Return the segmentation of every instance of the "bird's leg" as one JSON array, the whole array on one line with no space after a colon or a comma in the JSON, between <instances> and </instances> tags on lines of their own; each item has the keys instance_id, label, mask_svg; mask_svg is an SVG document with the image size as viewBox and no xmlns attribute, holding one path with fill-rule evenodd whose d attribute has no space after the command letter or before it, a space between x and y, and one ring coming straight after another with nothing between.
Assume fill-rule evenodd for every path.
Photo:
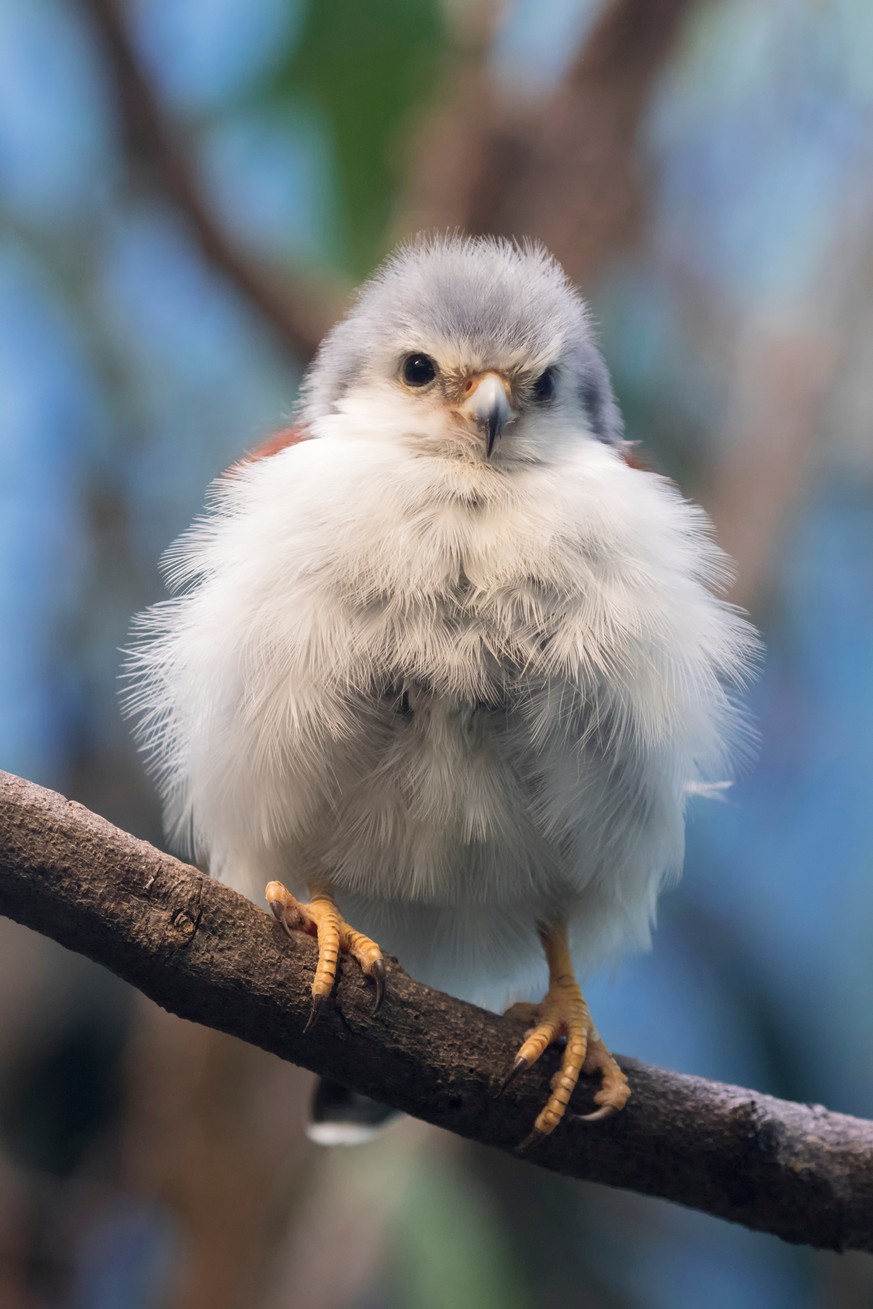
<instances>
[{"instance_id":1,"label":"bird's leg","mask_svg":"<svg viewBox=\"0 0 873 1309\"><path fill-rule=\"evenodd\" d=\"M373 980L375 988L374 1012L380 1007L384 993L385 967L381 950L377 944L353 928L343 919L331 894L325 890L310 887L312 898L307 902L298 901L279 881L271 881L266 888L266 898L276 918L290 935L295 931L302 931L316 937L318 945L318 960L312 984L312 1006L305 1030L313 1025L332 992L336 979L339 952L344 951L355 959L366 976Z\"/></svg>"},{"instance_id":2,"label":"bird's leg","mask_svg":"<svg viewBox=\"0 0 873 1309\"><path fill-rule=\"evenodd\" d=\"M550 1044L562 1037L566 1039L560 1065L551 1082L552 1095L536 1119L533 1130L520 1148L525 1149L553 1131L563 1118L581 1072L601 1074L601 1086L594 1098L599 1108L583 1118L587 1121L598 1121L623 1108L630 1095L627 1079L597 1033L573 971L565 925L561 924L538 929L549 967L549 988L546 996L539 1006L514 1005L508 1013L514 1017L534 1015L536 1023L526 1034L504 1086L539 1059Z\"/></svg>"}]
</instances>

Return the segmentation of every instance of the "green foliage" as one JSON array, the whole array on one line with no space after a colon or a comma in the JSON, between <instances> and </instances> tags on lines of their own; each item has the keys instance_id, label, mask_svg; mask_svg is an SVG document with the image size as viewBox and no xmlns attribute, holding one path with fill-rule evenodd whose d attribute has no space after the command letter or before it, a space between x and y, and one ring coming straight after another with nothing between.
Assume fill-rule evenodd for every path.
<instances>
[{"instance_id":1,"label":"green foliage","mask_svg":"<svg viewBox=\"0 0 873 1309\"><path fill-rule=\"evenodd\" d=\"M311 107L319 114L333 148L338 200L338 214L336 262L355 277L367 274L380 253L402 169L403 136L433 91L446 47L446 29L438 0L308 0L303 26L293 48L276 69L263 96L277 106Z\"/></svg>"},{"instance_id":2,"label":"green foliage","mask_svg":"<svg viewBox=\"0 0 873 1309\"><path fill-rule=\"evenodd\" d=\"M408 1185L397 1212L393 1258L394 1286L398 1305L415 1305L417 1309L528 1309L534 1302L504 1225L486 1191L480 1191L461 1158L449 1151L442 1157L431 1151Z\"/></svg>"}]
</instances>

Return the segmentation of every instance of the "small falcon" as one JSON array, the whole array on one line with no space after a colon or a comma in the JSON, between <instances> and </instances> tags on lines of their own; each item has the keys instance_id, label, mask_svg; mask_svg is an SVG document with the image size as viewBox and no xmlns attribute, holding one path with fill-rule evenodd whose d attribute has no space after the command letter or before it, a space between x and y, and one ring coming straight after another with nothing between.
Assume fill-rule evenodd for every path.
<instances>
[{"instance_id":1,"label":"small falcon","mask_svg":"<svg viewBox=\"0 0 873 1309\"><path fill-rule=\"evenodd\" d=\"M377 1004L385 987L384 948L422 981L495 1008L525 998L530 1029L507 1076L524 1073L552 1043L563 1042L559 1068L526 1145L558 1128L583 1070L599 1076L593 1120L622 1109L631 1091L597 1031L577 981L625 948L647 946L658 894L682 869L685 801L724 773L745 728L734 698L755 659L756 637L742 616L718 596L730 573L705 516L664 479L629 462L617 406L584 302L555 261L538 246L452 236L417 240L392 256L325 340L305 379L297 423L214 483L207 511L168 553L165 573L175 596L140 616L130 703L162 794L168 835L206 861L211 872L255 896L262 887L279 922L318 939L311 1023L331 994L341 951L372 980ZM379 1113L332 1086L317 1095L328 1139L343 1139L342 1121L372 1124Z\"/></svg>"}]
</instances>

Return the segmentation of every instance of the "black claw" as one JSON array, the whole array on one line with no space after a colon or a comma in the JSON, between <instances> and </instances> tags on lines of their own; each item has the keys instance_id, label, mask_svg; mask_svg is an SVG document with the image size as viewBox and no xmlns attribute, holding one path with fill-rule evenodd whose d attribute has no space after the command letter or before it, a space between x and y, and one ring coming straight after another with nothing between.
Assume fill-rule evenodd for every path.
<instances>
[{"instance_id":1,"label":"black claw","mask_svg":"<svg viewBox=\"0 0 873 1309\"><path fill-rule=\"evenodd\" d=\"M500 1098L520 1072L529 1067L529 1060L518 1054L509 1072L499 1087L494 1098Z\"/></svg>"},{"instance_id":2,"label":"black claw","mask_svg":"<svg viewBox=\"0 0 873 1309\"><path fill-rule=\"evenodd\" d=\"M379 1010L384 1000L386 972L384 961L381 957L374 961L371 967L371 973L374 983L375 995L372 1013L375 1015Z\"/></svg>"},{"instance_id":3,"label":"black claw","mask_svg":"<svg viewBox=\"0 0 873 1309\"><path fill-rule=\"evenodd\" d=\"M532 1147L536 1145L548 1135L548 1133L543 1132L535 1127L528 1136L517 1148L517 1153L524 1153Z\"/></svg>"},{"instance_id":4,"label":"black claw","mask_svg":"<svg viewBox=\"0 0 873 1309\"><path fill-rule=\"evenodd\" d=\"M310 1029L314 1026L325 1006L328 997L321 995L313 996L309 1017L303 1030L303 1034L308 1033Z\"/></svg>"}]
</instances>

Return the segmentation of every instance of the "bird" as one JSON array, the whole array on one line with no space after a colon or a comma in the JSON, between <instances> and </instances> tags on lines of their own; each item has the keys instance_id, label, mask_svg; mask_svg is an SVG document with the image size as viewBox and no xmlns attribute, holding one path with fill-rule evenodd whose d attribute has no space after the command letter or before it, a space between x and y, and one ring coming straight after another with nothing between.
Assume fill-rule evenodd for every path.
<instances>
[{"instance_id":1,"label":"bird","mask_svg":"<svg viewBox=\"0 0 873 1309\"><path fill-rule=\"evenodd\" d=\"M587 303L555 259L537 243L455 234L422 234L391 254L322 343L304 378L294 421L212 483L205 512L164 556L169 595L135 620L127 706L161 794L168 838L253 899L261 893L287 933L309 932L318 945L309 1027L331 1000L341 954L369 978L377 1007L386 988L386 952L423 982L524 1019L528 1029L500 1084L522 1075L555 1044L560 1062L524 1147L528 1149L560 1127L582 1072L599 1078L593 1113L574 1116L596 1122L624 1109L631 1087L593 1022L579 982L628 949L648 947L659 893L682 871L686 806L693 796L718 793L752 736L741 698L759 653L755 629L724 597L732 572L705 514L668 479L642 466L628 441ZM324 1141L358 1140L389 1113L331 1083L316 1095L312 1134Z\"/></svg>"}]
</instances>

